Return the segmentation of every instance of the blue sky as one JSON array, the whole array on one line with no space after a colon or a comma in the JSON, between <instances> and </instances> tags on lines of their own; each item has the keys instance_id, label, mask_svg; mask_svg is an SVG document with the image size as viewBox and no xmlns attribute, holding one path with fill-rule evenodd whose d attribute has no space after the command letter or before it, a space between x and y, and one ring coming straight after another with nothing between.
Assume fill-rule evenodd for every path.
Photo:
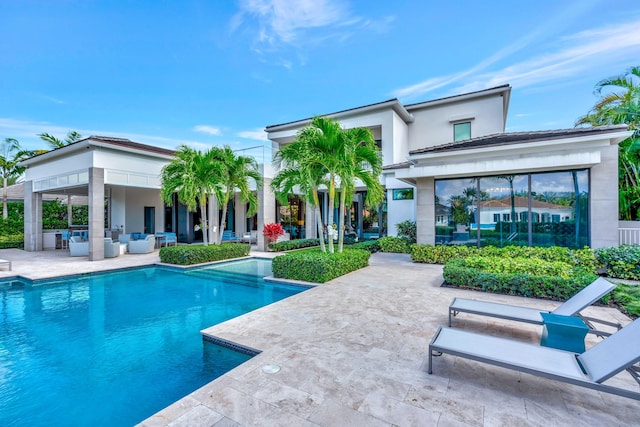
<instances>
[{"instance_id":1,"label":"blue sky","mask_svg":"<svg viewBox=\"0 0 640 427\"><path fill-rule=\"evenodd\" d=\"M568 128L597 101L592 89L600 79L619 74L640 63L640 3L636 0L521 1L391 2L313 0L168 1L160 0L118 1L0 0L0 139L16 137L25 148L46 148L35 134L47 131L62 139L70 129L85 135L108 135L129 138L137 142L173 148L183 143L199 148L225 143L236 149L265 144L263 127L377 102L396 97L407 104L509 83L513 88L506 131Z\"/></svg>"}]
</instances>

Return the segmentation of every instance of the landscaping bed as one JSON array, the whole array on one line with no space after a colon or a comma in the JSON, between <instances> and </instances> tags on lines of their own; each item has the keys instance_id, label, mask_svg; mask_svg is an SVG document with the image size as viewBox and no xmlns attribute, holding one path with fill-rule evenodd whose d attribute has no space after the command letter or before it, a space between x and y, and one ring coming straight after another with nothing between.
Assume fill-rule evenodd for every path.
<instances>
[{"instance_id":1,"label":"landscaping bed","mask_svg":"<svg viewBox=\"0 0 640 427\"><path fill-rule=\"evenodd\" d=\"M208 245L172 246L161 248L159 254L161 262L169 264L182 265L192 265L248 256L251 247L249 244L235 243L223 243L219 245Z\"/></svg>"},{"instance_id":2,"label":"landscaping bed","mask_svg":"<svg viewBox=\"0 0 640 427\"><path fill-rule=\"evenodd\" d=\"M316 283L324 283L335 278L367 266L370 255L369 251L362 249L344 249L342 253L327 253L313 249L304 251L289 253L274 258L272 264L272 269L274 277L287 279L304 281Z\"/></svg>"}]
</instances>

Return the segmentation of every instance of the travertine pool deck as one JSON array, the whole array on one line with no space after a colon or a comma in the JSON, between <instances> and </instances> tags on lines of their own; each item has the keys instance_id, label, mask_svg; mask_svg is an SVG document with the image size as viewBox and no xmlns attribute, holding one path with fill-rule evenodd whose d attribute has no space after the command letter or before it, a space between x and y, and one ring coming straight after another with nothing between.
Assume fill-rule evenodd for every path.
<instances>
[{"instance_id":1,"label":"travertine pool deck","mask_svg":"<svg viewBox=\"0 0 640 427\"><path fill-rule=\"evenodd\" d=\"M455 295L548 309L556 306L554 302L487 294L442 287L442 266L415 264L405 254L374 254L368 267L279 302L207 329L204 333L262 351L259 355L142 422L142 426L396 426L565 426L582 425L631 426L640 424L640 402L446 355L434 358L434 374L429 376L426 371L428 343L438 326L447 323L449 304ZM123 256L110 260L89 263L86 257L73 259L58 250L34 254L16 250L0 250L0 257L13 260L13 272L0 272L0 278L18 274L33 278L40 278L154 263L159 261L157 254ZM456 327L538 343L542 327L461 314L453 320ZM589 307L584 314L627 324L630 320L614 308ZM624 373L612 380L615 384L638 390L637 384ZM264 373L263 367L276 365L281 369L275 373ZM589 335L587 347L599 340Z\"/></svg>"}]
</instances>

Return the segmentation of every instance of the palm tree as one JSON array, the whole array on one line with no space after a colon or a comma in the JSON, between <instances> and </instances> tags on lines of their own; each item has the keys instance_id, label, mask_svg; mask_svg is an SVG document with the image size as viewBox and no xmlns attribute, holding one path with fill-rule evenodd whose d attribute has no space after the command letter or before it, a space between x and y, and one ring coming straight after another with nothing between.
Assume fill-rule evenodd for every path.
<instances>
[{"instance_id":1,"label":"palm tree","mask_svg":"<svg viewBox=\"0 0 640 427\"><path fill-rule=\"evenodd\" d=\"M341 137L342 145L340 155L340 167L338 173L340 180L340 219L338 252L342 252L344 239L346 207L351 205L355 189L356 179L360 180L367 189L365 203L369 208L377 206L384 200L385 192L379 180L382 169L382 159L371 130L366 128L359 127L342 131Z\"/></svg>"},{"instance_id":2,"label":"palm tree","mask_svg":"<svg viewBox=\"0 0 640 427\"><path fill-rule=\"evenodd\" d=\"M29 152L22 149L18 141L13 138L7 138L1 143L0 166L0 173L2 174L3 182L3 219L5 222L8 218L7 200L8 201L7 187L10 180L14 179L21 175L24 171L24 167L17 166L21 161L29 157Z\"/></svg>"},{"instance_id":3,"label":"palm tree","mask_svg":"<svg viewBox=\"0 0 640 427\"><path fill-rule=\"evenodd\" d=\"M198 150L182 145L177 150L175 158L162 169L161 176L162 183L161 194L162 201L171 207L173 200L173 193L177 194L178 201L186 206L189 211L195 212L199 204L201 214L200 221L200 226L203 231L203 244L208 246L207 233L206 210L208 195L212 193L223 172L219 165L214 163L210 152L204 154Z\"/></svg>"},{"instance_id":4,"label":"palm tree","mask_svg":"<svg viewBox=\"0 0 640 427\"><path fill-rule=\"evenodd\" d=\"M210 165L214 170L219 171L215 185L211 189L213 194L222 205L223 208L222 219L220 226L221 231L225 229L225 225L227 213L228 205L231 198L238 190L242 204L249 202L249 207L247 213L247 217L252 216L257 210L257 197L250 187L250 180L254 181L257 187L262 186L262 177L259 171L257 162L254 158L240 155L236 155L230 147L225 145L224 147L213 147L207 154L207 158ZM222 232L218 234L217 243L221 242L222 236Z\"/></svg>"},{"instance_id":5,"label":"palm tree","mask_svg":"<svg viewBox=\"0 0 640 427\"><path fill-rule=\"evenodd\" d=\"M65 139L61 140L50 134L46 133L43 133L36 135L49 144L52 149L60 148L75 142L83 138L82 135L75 131L69 131Z\"/></svg>"},{"instance_id":6,"label":"palm tree","mask_svg":"<svg viewBox=\"0 0 640 427\"><path fill-rule=\"evenodd\" d=\"M316 221L321 251L326 253L323 225L320 215L318 189L323 184L328 184L323 181L324 177L324 169L318 164L308 164L305 160L309 158L309 154L303 140L297 140L292 143L285 146L276 152L274 159L274 164L279 170L278 174L274 177L271 183L271 187L280 203L284 204L288 204L288 196L294 193L294 189L298 189L302 194L302 198L311 204Z\"/></svg>"},{"instance_id":7,"label":"palm tree","mask_svg":"<svg viewBox=\"0 0 640 427\"><path fill-rule=\"evenodd\" d=\"M640 170L637 166L640 162L640 65L629 69L622 75L604 79L597 83L594 93L601 98L587 115L580 117L576 122L576 126L589 126L627 124L634 133L632 137L619 144L619 156L620 218L631 220L638 216L638 211L640 207L640 192L638 188L640 181ZM604 90L612 91L602 96Z\"/></svg>"}]
</instances>

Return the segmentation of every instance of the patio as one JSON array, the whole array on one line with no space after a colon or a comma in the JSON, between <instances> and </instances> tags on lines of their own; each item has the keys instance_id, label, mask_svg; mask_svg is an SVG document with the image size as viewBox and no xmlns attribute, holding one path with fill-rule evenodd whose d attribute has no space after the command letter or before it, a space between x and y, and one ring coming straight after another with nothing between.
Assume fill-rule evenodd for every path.
<instances>
[{"instance_id":1,"label":"patio","mask_svg":"<svg viewBox=\"0 0 640 427\"><path fill-rule=\"evenodd\" d=\"M518 425L637 425L640 409L635 401L445 355L434 359L434 375L426 374L427 346L437 326L447 322L447 307L455 295L549 309L557 303L440 287L442 280L442 266L413 264L406 254L374 254L368 267L303 293L208 329L207 334L261 350L259 355L141 423L145 426L174 425L265 426L400 425L466 425L473 426ZM124 256L98 262L70 258L59 251L32 253L15 250L0 250L0 257L13 260L14 272L0 272L1 277L18 274L35 278L116 268L158 262L158 254ZM541 327L462 314L453 321L456 327L533 342L539 342ZM616 310L604 307L589 307L584 314L627 324L630 320ZM618 384L630 388L638 387L630 377L621 374ZM267 373L262 369L270 365L281 367L277 373ZM595 337L588 336L588 347L598 341Z\"/></svg>"}]
</instances>

